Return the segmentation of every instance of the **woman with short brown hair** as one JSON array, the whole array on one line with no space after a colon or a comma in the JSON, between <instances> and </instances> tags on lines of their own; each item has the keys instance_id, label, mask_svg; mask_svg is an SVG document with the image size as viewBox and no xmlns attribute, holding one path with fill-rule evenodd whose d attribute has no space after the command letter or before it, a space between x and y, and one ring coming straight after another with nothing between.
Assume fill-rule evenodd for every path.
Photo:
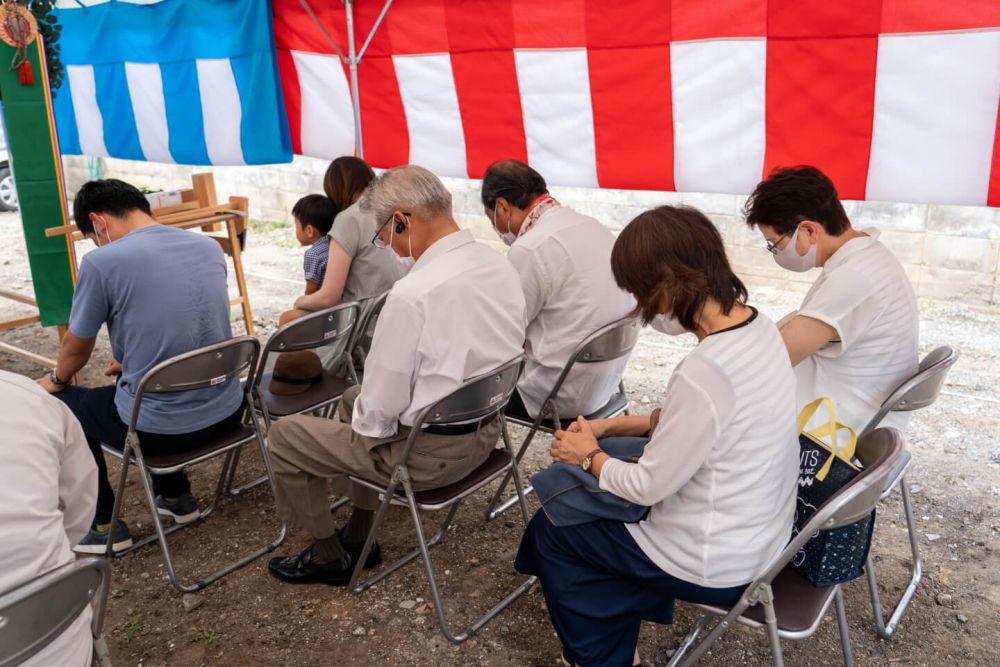
<instances>
[{"instance_id":1,"label":"woman with short brown hair","mask_svg":"<svg viewBox=\"0 0 1000 667\"><path fill-rule=\"evenodd\" d=\"M598 479L599 488L631 503L651 508L637 524L606 519L555 525L543 511L536 514L525 533L515 564L520 572L539 576L554 627L563 643L565 661L583 665L631 665L642 620L671 623L674 599L720 605L735 603L748 583L782 550L790 535L795 504L798 457L793 373L776 326L746 303L747 291L729 266L721 236L706 216L692 208L663 206L641 214L621 232L610 258L617 283L636 298L641 319L665 334L693 333L700 341L666 380L663 404L651 415L588 421L581 418L569 429L557 432L550 452L557 464L578 465ZM613 437L642 437L647 441L637 462L611 458L602 448L619 449Z\"/></svg>"}]
</instances>

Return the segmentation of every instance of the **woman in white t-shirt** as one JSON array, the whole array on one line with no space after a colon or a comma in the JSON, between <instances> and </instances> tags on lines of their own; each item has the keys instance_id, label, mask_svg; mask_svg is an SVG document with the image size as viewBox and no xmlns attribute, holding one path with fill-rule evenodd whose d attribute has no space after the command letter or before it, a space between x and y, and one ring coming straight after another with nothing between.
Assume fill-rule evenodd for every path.
<instances>
[{"instance_id":1,"label":"woman in white t-shirt","mask_svg":"<svg viewBox=\"0 0 1000 667\"><path fill-rule=\"evenodd\" d=\"M642 620L671 623L674 599L707 604L731 604L788 542L793 519L798 465L793 373L776 326L745 303L747 291L728 264L721 236L709 220L694 208L664 206L641 214L622 231L610 257L616 282L636 298L642 319L664 334L694 333L700 342L666 380L663 406L652 415L577 422L570 430L557 432L551 449L554 461L579 466L598 478L600 488L629 502L651 507L644 520L631 524L605 519L557 528L542 511L535 514L525 534L515 563L519 571L539 576L551 618L568 662L590 666L631 664ZM649 439L637 463L611 458L601 448L601 439L611 436L644 436Z\"/></svg>"},{"instance_id":2,"label":"woman in white t-shirt","mask_svg":"<svg viewBox=\"0 0 1000 667\"><path fill-rule=\"evenodd\" d=\"M818 266L823 269L796 312L783 319L779 326L797 377L797 401L799 409L822 395L832 397L839 421L860 432L895 388L917 370L919 317L914 292L902 267L890 250L878 240L879 233L876 229L854 230L830 179L813 166L776 169L754 189L744 209L748 226L758 228L777 264L791 271L803 272ZM888 415L882 423L905 431L909 413L899 412Z\"/></svg>"}]
</instances>

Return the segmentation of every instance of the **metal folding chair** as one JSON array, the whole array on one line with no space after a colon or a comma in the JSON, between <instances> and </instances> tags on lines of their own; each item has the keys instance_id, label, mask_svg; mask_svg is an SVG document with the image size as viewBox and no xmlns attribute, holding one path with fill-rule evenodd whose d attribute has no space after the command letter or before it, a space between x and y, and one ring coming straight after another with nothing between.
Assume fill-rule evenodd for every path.
<instances>
[{"instance_id":1,"label":"metal folding chair","mask_svg":"<svg viewBox=\"0 0 1000 667\"><path fill-rule=\"evenodd\" d=\"M784 665L780 639L806 639L815 633L831 604L835 604L845 666L854 666L846 613L840 584L821 588L812 585L791 566L791 560L817 531L834 529L854 522L871 514L880 499L888 479L899 462L903 452L902 436L894 429L883 428L870 433L863 438L865 469L818 508L802 529L760 576L750 583L738 602L730 608L702 605L694 605L706 612L680 645L668 665L694 665L721 635L736 623L755 628L766 628L773 664L777 667ZM699 636L715 618L720 619L703 640L694 645Z\"/></svg>"},{"instance_id":2,"label":"metal folding chair","mask_svg":"<svg viewBox=\"0 0 1000 667\"><path fill-rule=\"evenodd\" d=\"M552 433L568 426L577 417L573 415L561 420L556 405L559 392L573 367L578 363L596 363L614 360L630 354L638 340L641 324L637 318L627 317L605 326L586 337L569 358L544 402L538 415L531 421L512 415L506 416L509 422L528 427L529 431L517 452L516 461L520 462L537 432ZM584 417L589 420L609 418L628 413L629 403L623 381L620 381L617 390L600 409ZM517 497L513 496L504 501L500 501L510 480L509 475L504 478L487 509L487 517L492 520L517 503ZM525 489L526 495L534 492L530 483Z\"/></svg>"},{"instance_id":3,"label":"metal folding chair","mask_svg":"<svg viewBox=\"0 0 1000 667\"><path fill-rule=\"evenodd\" d=\"M167 538L170 533L204 520L212 513L224 494L234 455L243 445L256 442L265 466L269 481L273 478L260 425L253 408L255 387L250 381L243 385L245 414L243 423L233 431L195 449L152 456L144 456L136 430L136 425L143 399L149 394L182 392L219 385L256 368L261 345L254 337L242 336L176 356L157 365L145 374L138 386L123 452L106 446L103 450L122 460L111 524L115 524L120 515L128 469L133 463L138 467L156 533L140 540L127 550L116 554L112 550L113 540L108 540L106 556L121 556L155 540L159 540L170 581L181 592L196 591L273 550L283 542L287 528L283 521L276 540L191 585L182 584L176 573ZM174 525L165 529L157 511L150 474L173 473L220 456L225 456L213 501L194 522Z\"/></svg>"},{"instance_id":4,"label":"metal folding chair","mask_svg":"<svg viewBox=\"0 0 1000 667\"><path fill-rule=\"evenodd\" d=\"M13 667L39 653L66 630L93 601L94 606L91 627L94 644L95 665L110 667L111 663L102 631L111 572L109 561L99 558L82 558L54 569L0 595L0 667Z\"/></svg>"},{"instance_id":5,"label":"metal folding chair","mask_svg":"<svg viewBox=\"0 0 1000 667\"><path fill-rule=\"evenodd\" d=\"M890 615L888 623L884 620L873 557L869 554L866 564L866 574L878 636L888 639L893 636L917 589L922 576L922 564L919 551L918 536L914 521L910 493L905 477L912 459L910 452L904 451L899 464L890 477L882 497L889 496L896 487L900 489L910 545L912 566L910 580L900 599ZM920 363L917 373L900 384L886 400L862 431L862 435L873 431L890 412L912 411L926 407L934 403L939 395L949 371L959 357L958 353L949 346L941 346L929 353Z\"/></svg>"},{"instance_id":6,"label":"metal folding chair","mask_svg":"<svg viewBox=\"0 0 1000 667\"><path fill-rule=\"evenodd\" d=\"M523 364L522 356L490 372L468 380L451 394L421 412L408 437L400 460L393 472L388 486L351 476L352 482L380 492L383 498L349 584L354 593L360 593L420 556L423 560L440 629L448 641L458 644L470 637L532 586L537 578L530 577L490 610L457 635L451 631L441 598L429 550L442 540L452 522L462 500L486 486L504 473L512 474L523 517L527 525L528 512L523 492L521 477L506 428L503 411L513 392ZM414 492L407 466L410 454L424 425L463 424L492 417L500 419L504 448L493 450L487 459L464 479L439 489ZM366 581L360 581L365 561L375 540L376 534L389 506L395 502L409 507L419 546ZM424 535L419 513L448 509L439 531L427 541Z\"/></svg>"},{"instance_id":7,"label":"metal folding chair","mask_svg":"<svg viewBox=\"0 0 1000 667\"><path fill-rule=\"evenodd\" d=\"M252 385L256 397L255 408L264 421L265 429L269 431L272 421L295 414L317 413L329 417L343 393L358 380L348 359L349 343L355 333L361 306L355 302L348 302L334 307L314 312L285 324L271 335L264 347L259 364L248 380ZM295 395L274 395L269 389L274 359L282 352L314 350L322 348L327 359L322 377L306 391ZM238 495L267 481L266 474L236 488L232 487L240 456L238 451L234 456L226 486L233 495ZM329 366L342 366L348 370L346 379L329 370Z\"/></svg>"},{"instance_id":8,"label":"metal folding chair","mask_svg":"<svg viewBox=\"0 0 1000 667\"><path fill-rule=\"evenodd\" d=\"M389 294L388 290L379 295L361 302L361 309L359 318L347 347L348 351L347 357L351 366L351 371L359 383L363 372L363 366L359 373L358 360L367 356L366 337L372 333Z\"/></svg>"}]
</instances>

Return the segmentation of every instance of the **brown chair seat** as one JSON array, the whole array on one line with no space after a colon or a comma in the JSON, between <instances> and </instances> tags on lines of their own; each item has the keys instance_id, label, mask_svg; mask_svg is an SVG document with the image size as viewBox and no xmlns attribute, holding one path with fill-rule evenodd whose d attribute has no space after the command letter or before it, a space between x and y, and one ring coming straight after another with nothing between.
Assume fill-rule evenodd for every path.
<instances>
[{"instance_id":1,"label":"brown chair seat","mask_svg":"<svg viewBox=\"0 0 1000 667\"><path fill-rule=\"evenodd\" d=\"M772 584L775 609L779 630L786 632L801 632L812 628L822 616L835 592L836 586L815 587L790 565L784 568L775 578ZM745 611L743 616L761 624L765 623L763 606L758 604Z\"/></svg>"},{"instance_id":2,"label":"brown chair seat","mask_svg":"<svg viewBox=\"0 0 1000 667\"><path fill-rule=\"evenodd\" d=\"M308 390L302 393L293 395L277 395L270 392L268 388L271 380L271 372L263 374L259 389L262 400L266 403L270 416L281 417L308 411L315 406L324 405L340 397L353 383L325 372L319 381L310 386Z\"/></svg>"},{"instance_id":3,"label":"brown chair seat","mask_svg":"<svg viewBox=\"0 0 1000 667\"><path fill-rule=\"evenodd\" d=\"M503 449L493 449L484 462L463 479L443 487L436 489L414 492L415 501L421 505L438 505L449 502L503 470L505 466L510 465L510 456Z\"/></svg>"},{"instance_id":4,"label":"brown chair seat","mask_svg":"<svg viewBox=\"0 0 1000 667\"><path fill-rule=\"evenodd\" d=\"M229 433L214 439L195 449L174 452L144 457L146 466L151 469L172 467L183 464L189 461L201 458L239 442L252 438L255 433L252 427L243 424Z\"/></svg>"}]
</instances>

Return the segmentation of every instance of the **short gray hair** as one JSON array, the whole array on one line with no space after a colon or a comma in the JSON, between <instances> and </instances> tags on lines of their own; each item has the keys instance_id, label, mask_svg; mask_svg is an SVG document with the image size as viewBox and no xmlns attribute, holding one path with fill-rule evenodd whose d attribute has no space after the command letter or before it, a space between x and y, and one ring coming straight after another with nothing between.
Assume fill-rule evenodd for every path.
<instances>
[{"instance_id":1,"label":"short gray hair","mask_svg":"<svg viewBox=\"0 0 1000 667\"><path fill-rule=\"evenodd\" d=\"M395 210L407 211L425 219L452 214L452 197L438 177L425 168L414 165L403 165L384 171L371 183L360 200L360 209L373 214L376 224L380 224L389 218Z\"/></svg>"}]
</instances>

